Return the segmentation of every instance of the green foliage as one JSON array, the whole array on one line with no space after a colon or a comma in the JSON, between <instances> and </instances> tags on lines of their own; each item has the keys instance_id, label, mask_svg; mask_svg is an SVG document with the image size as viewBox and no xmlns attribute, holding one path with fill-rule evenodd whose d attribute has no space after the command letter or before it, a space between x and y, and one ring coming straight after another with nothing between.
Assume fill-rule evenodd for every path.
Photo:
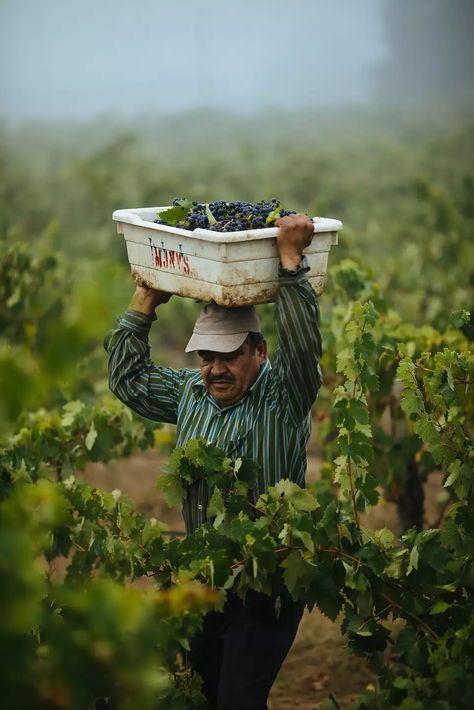
<instances>
[{"instance_id":1,"label":"green foliage","mask_svg":"<svg viewBox=\"0 0 474 710\"><path fill-rule=\"evenodd\" d=\"M0 235L0 300L2 304L0 319L0 424L10 430L18 416L39 407L58 405L76 397L92 398L105 384L106 371L101 342L105 331L112 322L112 312L107 318L107 310L115 299L118 279L123 281L123 271L99 264L94 265L95 279L107 279L107 291L101 296L91 280L91 267L78 261L72 269L64 255L55 248L58 228L52 223L33 244L22 241L13 233L10 238ZM105 317L97 315L105 312Z\"/></svg>"},{"instance_id":2,"label":"green foliage","mask_svg":"<svg viewBox=\"0 0 474 710\"><path fill-rule=\"evenodd\" d=\"M0 568L3 582L0 594L4 612L0 624L0 679L2 686L2 701L8 707L35 707L43 704L64 707L87 707L98 698L109 698L112 704L133 709L138 701L145 708L167 707L169 697L195 697L196 708L203 699L195 682L182 680L175 688L173 673L177 672L176 653L197 630L203 613L220 605L220 595L199 584L182 583L167 591L146 590L123 585L124 573L119 571L124 554L120 550L120 541L125 529L135 530L131 503L118 503L118 496L95 493L90 489L69 482L60 485L43 479L34 484L24 481L16 484L9 498L0 504ZM87 575L81 574L85 567L72 558L66 578L62 583L53 578L51 562L60 553L67 554L66 535L70 547L89 555ZM100 547L93 539L94 533L105 529L110 511L116 511L113 526L120 529L114 542L112 537L103 540L104 548L108 547L109 577L100 574L107 570L106 559L100 564ZM152 550L155 539L161 539L162 526L141 523L141 533ZM58 547L58 535L63 537L63 544ZM80 495L83 508L77 503ZM113 581L113 575L123 582Z\"/></svg>"},{"instance_id":3,"label":"green foliage","mask_svg":"<svg viewBox=\"0 0 474 710\"><path fill-rule=\"evenodd\" d=\"M469 434L469 420L473 410L471 387L474 381L474 354L468 351L461 353L446 349L435 354L425 353L415 362L405 357L400 361L397 374L404 387L401 399L401 406L413 422L413 430L420 438L436 464L449 474L445 482L445 486L454 488L456 496L471 501L473 494L473 485L472 474L474 459L473 441Z\"/></svg>"},{"instance_id":4,"label":"green foliage","mask_svg":"<svg viewBox=\"0 0 474 710\"><path fill-rule=\"evenodd\" d=\"M60 318L62 311L62 288L64 280L64 266L60 263L61 259L55 256L47 241L41 241L39 247L17 242L0 241L0 300L3 305L0 321L0 332L13 343L21 343L26 342L37 347L42 336L41 330L49 320Z\"/></svg>"},{"instance_id":5,"label":"green foliage","mask_svg":"<svg viewBox=\"0 0 474 710\"><path fill-rule=\"evenodd\" d=\"M303 490L287 479L279 482L253 504L249 499L253 476L238 477L245 463L230 461L224 452L198 438L173 453L167 477L177 477L185 491L199 476L206 478L212 493L208 510L209 522L182 541L167 538L164 526L134 511L132 503L118 491L103 493L83 484L72 475L57 483L40 476L32 464L36 448L43 451L48 434L56 435L39 420L32 424L32 434L25 440L21 434L3 454L3 461L22 460L22 471L16 479L8 475L2 512L1 539L9 584L3 591L4 608L10 610L3 631L6 643L19 647L19 666L28 672L29 688L17 678L7 680L9 692L73 697L82 704L105 695L127 704L139 700L147 707L156 707L160 693L178 703L183 696L199 708L199 692L183 680L173 685L154 659L157 640L161 663L173 674L176 654L187 649L199 622L199 615L183 616L184 600L201 613L219 600L208 596L204 585L189 591L180 586L195 580L223 589L233 589L244 598L248 590L301 600L333 619L343 613L343 628L354 651L368 656L381 675L381 702L400 704L408 691L414 697L420 692L449 698L460 660L472 640L465 626L472 613L473 526L471 509L462 504L472 496L472 487L458 488L460 505L454 506L441 530L410 531L398 540L387 529L373 533L360 527L357 496L369 506L371 494L365 486L368 462L358 443L346 436L365 424L360 395L351 380L338 434L352 464L353 482L358 486L356 499L349 482L336 479L341 492L336 496L329 483L320 482L314 491ZM379 659L391 636L390 618L403 618L406 629L396 642L400 651L395 684L389 669L384 671ZM38 565L38 549L50 566L59 555L70 558L64 584L60 585ZM118 584L124 580L151 576L160 590L157 597ZM84 414L84 407L75 402L61 417L65 430ZM372 309L359 309L358 336L375 323ZM402 641L411 628L410 653L403 653ZM26 634L35 627L36 640ZM426 416L420 406L414 416ZM357 350L360 336L352 341ZM40 677L30 670L39 667ZM413 665L415 649L419 660Z\"/></svg>"},{"instance_id":6,"label":"green foliage","mask_svg":"<svg viewBox=\"0 0 474 710\"><path fill-rule=\"evenodd\" d=\"M342 494L352 505L353 518L360 532L363 545L354 556L363 561L360 572L346 567L346 585L358 592L349 613L346 605L343 626L353 650L370 655L380 676L381 692L366 694L357 705L360 710L368 708L469 707L473 698L471 682L474 671L469 628L474 612L470 582L474 547L472 507L474 486L473 447L473 402L472 395L474 360L466 342L450 330L443 335L430 329L415 334L411 328L401 327L399 319L388 313L377 313L370 302L352 305L344 318L346 349L339 353L338 370L345 375L345 383L334 390L335 423L338 430L337 448L341 454L335 459L335 480L341 487ZM373 477L372 484L387 484L386 471L387 457L372 457L370 432L380 426L378 398L399 383L402 387L396 406L398 419L405 417L411 444L405 448L407 458L426 456L445 473L445 484L455 500L439 530L410 530L397 541L389 531L370 533L359 526L358 513L376 500L374 485L366 486L368 470ZM379 624L388 611L393 618L402 617L407 623L393 649L401 655L392 668L381 666L377 654L386 647L390 631ZM458 327L467 321L467 315L460 314L452 322ZM388 366L391 374L388 380L384 372ZM366 615L372 606L371 619ZM336 311L336 333L339 315Z\"/></svg>"},{"instance_id":7,"label":"green foliage","mask_svg":"<svg viewBox=\"0 0 474 710\"><path fill-rule=\"evenodd\" d=\"M132 416L131 412L116 400L107 397L103 402L88 406L83 401L71 401L60 410L47 411L41 410L23 416L18 430L10 439L10 445L0 447L0 498L4 495L11 485L25 478L33 480L43 477L65 481L88 461L106 461L128 455L137 448L148 448L154 443L153 426L145 420Z\"/></svg>"},{"instance_id":8,"label":"green foliage","mask_svg":"<svg viewBox=\"0 0 474 710\"><path fill-rule=\"evenodd\" d=\"M333 453L338 479L347 491L351 490L351 479L358 478L353 491L358 491L358 507L363 510L362 490L372 505L378 496L373 484L382 485L384 497L398 504L401 529L423 526L423 495L422 484L430 473L442 467L446 472L451 461L440 461L435 439L444 425L430 419L414 424L409 409L422 395L417 393L416 380L410 374L411 370L433 376L425 380L429 393L428 413L436 405L439 416L449 417L450 405L458 395L460 408L453 410L453 422L447 424L446 436L454 433L463 440L466 424L472 414L469 388L471 365L468 340L450 326L442 333L429 326L418 328L404 322L394 310L388 308L377 286L370 281L369 274L347 259L332 270L331 280L334 285L335 304L328 319L323 324L326 349L322 367L332 392L323 391L318 410L323 421L320 435L326 458ZM346 452L351 445L355 455L350 462ZM350 296L358 296L362 301L347 303ZM340 435L335 446L334 432ZM457 315L465 323L467 315ZM453 387L456 383L465 387L457 387L454 394ZM427 441L431 431L432 446Z\"/></svg>"},{"instance_id":9,"label":"green foliage","mask_svg":"<svg viewBox=\"0 0 474 710\"><path fill-rule=\"evenodd\" d=\"M179 222L185 221L192 207L192 201L185 199L174 199L173 206L165 210L158 212L157 215L168 225L176 227Z\"/></svg>"},{"instance_id":10,"label":"green foliage","mask_svg":"<svg viewBox=\"0 0 474 710\"><path fill-rule=\"evenodd\" d=\"M334 483L320 481L315 490L302 490L289 480L282 480L255 501L256 464L245 459L231 460L225 452L199 438L174 451L161 484L169 499L180 504L188 489L202 478L209 488L208 522L182 541L168 538L164 526L135 512L132 503L118 491L102 493L78 481L73 472L87 460L104 460L152 442L149 426L134 420L119 403L90 406L75 400L58 411L32 413L1 453L4 511L20 507L47 535L20 525L19 537L11 543L11 524L3 527L6 548L33 561L39 553L30 547L35 540L48 567L61 555L69 560L63 589L33 563L15 573L4 593L11 626L4 631L8 643L19 637L19 666L28 669L31 686L19 688L30 697L64 692L82 702L101 695L155 707L161 691L175 702L201 703L199 691L182 678L171 686L167 674L158 672L150 657L159 637L158 654L168 673L176 673L175 655L189 648L189 639L198 627L200 615L181 615L180 587L193 581L207 584L184 598L201 613L219 598L206 596L206 588L232 589L244 599L249 590L305 602L334 620L339 614L352 651L369 656L381 679L380 703L402 708L405 697L450 698L462 654L470 650L466 622L472 615L474 528L472 517L472 403L467 391L472 384L473 359L470 351L444 348L418 356L403 340L389 352L398 364L398 376L404 386L401 403L421 444L448 473L446 483L456 500L440 530L409 531L398 539L386 529L373 533L360 526L359 513L377 501L377 471L373 464L370 398L381 389L377 368L386 351L386 330L378 330L382 317L371 302L353 304L344 328L347 353L338 361L343 381L335 390L334 410L338 435ZM401 651L396 669L383 668L380 654L392 640L391 619L399 618L406 624L396 646L411 629L409 654ZM116 586L122 581L153 577L162 601L148 607L138 591ZM77 685L77 675L64 659L76 659L88 681ZM39 652L42 681L30 671ZM146 610L159 605L159 618L151 621ZM15 610L20 602L29 612L25 621ZM77 584L92 585L87 595L77 593ZM132 634L130 650L124 648L123 633ZM26 633L32 624L39 642ZM124 682L131 672L139 685ZM9 573L15 558L7 556ZM42 514L30 515L34 505ZM104 627L103 618L115 619ZM10 692L19 692L15 681Z\"/></svg>"},{"instance_id":11,"label":"green foliage","mask_svg":"<svg viewBox=\"0 0 474 710\"><path fill-rule=\"evenodd\" d=\"M473 236L472 126L456 124L443 137L428 131L424 123L375 142L334 146L334 141L272 145L267 124L258 144L250 141L232 153L187 154L143 158L132 138L124 136L74 158L59 148L53 170L37 147L11 141L1 160L0 211L0 390L0 419L7 429L0 453L0 558L2 614L0 632L2 701L29 707L87 707L100 699L122 707L204 708L199 679L185 670L182 661L204 612L223 603L220 591L232 589L243 598L252 589L284 600L291 596L341 622L351 650L368 657L379 677L378 690L361 697L358 708L471 708L474 673L472 639L474 576L472 351L470 244ZM184 540L170 539L164 524L136 512L132 502L118 490L108 493L84 484L79 472L87 461L106 461L154 444L153 427L103 395L106 388L102 337L128 298L127 262L109 220L111 210L131 204L165 205L185 184L192 199L257 199L274 194L303 212L341 216L345 224L339 247L331 252L327 292L322 302L325 382L317 406L319 444L328 462L323 478L313 489L302 490L286 478L257 499L254 490L256 463L230 460L226 453L197 439L174 451L159 484L171 504L180 505L189 487L204 477L210 491L206 524ZM426 477L435 470L443 472L446 500L433 529L423 530L423 519L407 510ZM176 349L184 343L197 308L175 298L160 314L161 330ZM381 495L398 503L401 534L364 529L360 517ZM259 309L270 343L274 339L272 306Z\"/></svg>"},{"instance_id":12,"label":"green foliage","mask_svg":"<svg viewBox=\"0 0 474 710\"><path fill-rule=\"evenodd\" d=\"M242 505L246 510L251 503L246 497L251 497L251 490L256 483L258 467L256 463L245 457L238 459L234 462L226 456L224 451L200 438L188 441L185 446L174 450L171 455L168 464L162 468L164 474L159 480L157 486L163 493L167 502L170 506L177 506L183 501L189 488L199 480L204 479L207 483L211 495L210 506L210 512L215 511L217 518L216 526L220 523L223 503L222 490L226 500L232 495L232 510L239 510Z\"/></svg>"}]
</instances>

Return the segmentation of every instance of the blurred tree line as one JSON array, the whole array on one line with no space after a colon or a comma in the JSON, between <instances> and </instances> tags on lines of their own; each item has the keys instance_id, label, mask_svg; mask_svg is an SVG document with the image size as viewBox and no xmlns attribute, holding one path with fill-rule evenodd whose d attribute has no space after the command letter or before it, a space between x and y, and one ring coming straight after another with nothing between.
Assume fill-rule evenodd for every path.
<instances>
[{"instance_id":1,"label":"blurred tree line","mask_svg":"<svg viewBox=\"0 0 474 710\"><path fill-rule=\"evenodd\" d=\"M383 15L385 32L389 50L387 58L376 70L374 79L376 95L384 101L393 104L432 99L468 100L472 97L474 86L472 68L474 64L474 46L472 40L472 30L474 23L474 4L469 0L383 0Z\"/></svg>"}]
</instances>

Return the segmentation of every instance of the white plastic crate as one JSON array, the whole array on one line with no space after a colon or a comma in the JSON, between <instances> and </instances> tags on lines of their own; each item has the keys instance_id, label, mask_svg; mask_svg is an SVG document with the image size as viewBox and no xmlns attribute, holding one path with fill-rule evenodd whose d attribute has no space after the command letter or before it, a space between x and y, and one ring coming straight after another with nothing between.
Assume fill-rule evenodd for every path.
<instances>
[{"instance_id":1,"label":"white plastic crate","mask_svg":"<svg viewBox=\"0 0 474 710\"><path fill-rule=\"evenodd\" d=\"M133 275L153 288L207 302L212 300L223 306L237 306L272 302L276 300L278 286L277 277L279 260L276 240L277 228L220 233L205 229L185 230L154 223L157 213L169 207L152 207L116 210L112 217L117 223L117 231L125 237L129 261ZM330 247L338 243L338 232L342 227L342 222L334 219L315 217L313 221L315 233L311 244L305 251L310 268L308 277L317 295L323 290Z\"/></svg>"}]
</instances>

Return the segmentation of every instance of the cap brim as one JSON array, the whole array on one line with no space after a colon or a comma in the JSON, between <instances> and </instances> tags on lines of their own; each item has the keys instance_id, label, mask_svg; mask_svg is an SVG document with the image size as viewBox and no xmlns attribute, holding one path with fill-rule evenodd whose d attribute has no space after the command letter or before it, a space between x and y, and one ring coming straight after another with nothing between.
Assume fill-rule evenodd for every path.
<instances>
[{"instance_id":1,"label":"cap brim","mask_svg":"<svg viewBox=\"0 0 474 710\"><path fill-rule=\"evenodd\" d=\"M189 352L201 350L205 351L227 353L235 351L243 344L249 333L240 333L223 335L221 334L199 334L193 333L186 347L185 352Z\"/></svg>"}]
</instances>

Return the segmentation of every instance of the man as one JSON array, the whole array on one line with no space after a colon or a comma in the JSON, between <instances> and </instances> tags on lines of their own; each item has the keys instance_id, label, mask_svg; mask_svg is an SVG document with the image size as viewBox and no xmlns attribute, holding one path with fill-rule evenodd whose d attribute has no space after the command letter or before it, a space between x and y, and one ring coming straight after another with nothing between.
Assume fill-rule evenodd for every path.
<instances>
[{"instance_id":1,"label":"man","mask_svg":"<svg viewBox=\"0 0 474 710\"><path fill-rule=\"evenodd\" d=\"M272 367L267 357L267 348L254 307L228 309L211 304L205 307L197 321L186 351L198 351L200 370L160 368L149 359L148 334L158 306L170 300L169 294L138 286L129 307L105 342L109 357L110 388L122 401L140 414L153 420L177 424L177 445L182 446L188 439L200 436L226 450L231 457L248 456L261 463L261 470L256 493L262 493L285 476L304 487L306 468L306 451L311 425L310 411L322 380L319 364L321 353L318 302L307 278L303 249L311 243L314 225L304 214L286 216L278 220L277 245L280 257L279 290L276 306L277 349ZM260 594L249 593L244 604L236 595L229 595L223 612L207 614L202 631L194 641L191 655L193 667L204 677L203 690L211 705L221 710L265 710L269 691L294 639L303 610L302 605L285 599L279 614L275 614L275 600ZM207 491L204 481L191 488L183 507L186 529L189 534L206 521Z\"/></svg>"}]
</instances>

